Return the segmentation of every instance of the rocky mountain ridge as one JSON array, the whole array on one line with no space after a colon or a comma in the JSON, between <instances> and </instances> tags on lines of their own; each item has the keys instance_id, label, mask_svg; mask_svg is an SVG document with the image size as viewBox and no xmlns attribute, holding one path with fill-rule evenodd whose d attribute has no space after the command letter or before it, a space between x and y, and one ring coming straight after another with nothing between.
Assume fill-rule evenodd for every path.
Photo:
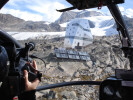
<instances>
[{"instance_id":1,"label":"rocky mountain ridge","mask_svg":"<svg viewBox=\"0 0 133 100\"><path fill-rule=\"evenodd\" d=\"M63 30L65 29L61 28L59 24L53 23L48 24L44 21L37 22L29 21L25 21L19 18L13 16L9 14L0 14L0 28L3 30L11 32L43 32L47 31L52 32L50 31L54 32L58 32Z\"/></svg>"},{"instance_id":2,"label":"rocky mountain ridge","mask_svg":"<svg viewBox=\"0 0 133 100\"><path fill-rule=\"evenodd\" d=\"M68 22L72 19L77 18L91 17L94 16L101 16L105 15L100 12L94 11L83 10L79 12L78 12L71 11L63 12L59 19L58 19L54 22L60 24Z\"/></svg>"}]
</instances>

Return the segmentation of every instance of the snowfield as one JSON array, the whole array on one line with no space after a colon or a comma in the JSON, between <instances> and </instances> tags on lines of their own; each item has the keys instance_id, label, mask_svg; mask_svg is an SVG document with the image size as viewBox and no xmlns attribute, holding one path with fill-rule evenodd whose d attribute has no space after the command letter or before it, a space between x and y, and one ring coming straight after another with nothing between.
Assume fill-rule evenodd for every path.
<instances>
[{"instance_id":1,"label":"snowfield","mask_svg":"<svg viewBox=\"0 0 133 100\"><path fill-rule=\"evenodd\" d=\"M95 26L94 28L90 28L90 29L92 33L92 35L97 36L108 36L116 34L118 34L117 30L113 27L115 23L115 22L112 17L113 16L95 16L91 17L86 17L81 19L86 19L91 21L91 23L92 21ZM66 27L67 25L67 23L64 23L59 25L62 27Z\"/></svg>"},{"instance_id":2,"label":"snowfield","mask_svg":"<svg viewBox=\"0 0 133 100\"><path fill-rule=\"evenodd\" d=\"M115 22L112 17L113 16L97 16L93 17L88 17L84 19L87 19L91 21L95 24L95 27L90 29L92 30L91 31L93 35L98 36L108 36L113 35L118 33L116 29L116 28L113 27L115 23Z\"/></svg>"}]
</instances>

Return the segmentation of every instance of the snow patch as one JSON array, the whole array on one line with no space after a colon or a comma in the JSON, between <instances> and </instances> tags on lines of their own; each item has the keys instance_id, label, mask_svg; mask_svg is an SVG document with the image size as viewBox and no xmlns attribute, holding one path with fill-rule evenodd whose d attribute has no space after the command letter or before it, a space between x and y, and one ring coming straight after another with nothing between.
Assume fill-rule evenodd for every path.
<instances>
[{"instance_id":1,"label":"snow patch","mask_svg":"<svg viewBox=\"0 0 133 100\"><path fill-rule=\"evenodd\" d=\"M46 22L43 24L45 24L49 25L50 23L51 22Z\"/></svg>"},{"instance_id":2,"label":"snow patch","mask_svg":"<svg viewBox=\"0 0 133 100\"><path fill-rule=\"evenodd\" d=\"M59 24L61 27L66 27L68 23L67 21L67 23Z\"/></svg>"}]
</instances>

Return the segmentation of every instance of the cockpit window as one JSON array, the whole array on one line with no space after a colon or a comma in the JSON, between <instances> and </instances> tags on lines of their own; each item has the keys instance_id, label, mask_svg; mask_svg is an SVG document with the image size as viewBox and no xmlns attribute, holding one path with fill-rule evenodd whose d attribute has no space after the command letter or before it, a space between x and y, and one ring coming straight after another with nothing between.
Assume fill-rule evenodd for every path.
<instances>
[{"instance_id":1,"label":"cockpit window","mask_svg":"<svg viewBox=\"0 0 133 100\"><path fill-rule=\"evenodd\" d=\"M129 61L125 58L123 53L120 49L121 43L118 31L117 30L117 26L110 12L106 7L102 7L101 11L96 8L81 10L74 10L63 12L57 12L56 9L61 9L67 7L71 5L61 0L33 0L29 1L25 0L10 0L8 4L1 10L0 17L0 29L5 31L19 42L23 46L25 46L25 43L32 41L36 44L36 48L28 54L36 55L46 62L46 68L41 60L36 60L40 70L43 74L42 81L39 85L42 86L42 85L58 83L62 82L77 81L102 81L108 77L114 74L116 68L122 68L129 69ZM97 86L89 86L74 86L52 89L45 92L38 92L37 98L52 99L56 99L60 100L64 99L68 99L79 100L77 99L86 100L94 100L98 99L98 95L99 89ZM132 40L133 22L133 6L132 8L133 1L129 0L124 4L119 4L119 7L126 25L128 29L130 36ZM120 97L119 93L115 94ZM109 90L109 95L112 95ZM2 40L4 39L1 39L0 44Z\"/></svg>"}]
</instances>

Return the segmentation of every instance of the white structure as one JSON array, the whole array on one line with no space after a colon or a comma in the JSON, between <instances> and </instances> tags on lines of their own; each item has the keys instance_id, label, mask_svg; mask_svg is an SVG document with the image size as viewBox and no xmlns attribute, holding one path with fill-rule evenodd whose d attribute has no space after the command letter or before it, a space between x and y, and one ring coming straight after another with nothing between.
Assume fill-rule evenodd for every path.
<instances>
[{"instance_id":1,"label":"white structure","mask_svg":"<svg viewBox=\"0 0 133 100\"><path fill-rule=\"evenodd\" d=\"M93 42L93 37L90 30L90 26L88 20L86 19L73 19L75 20L71 20L67 25L65 37L64 46L66 48L75 48L75 46L82 46L82 47L87 45Z\"/></svg>"}]
</instances>

